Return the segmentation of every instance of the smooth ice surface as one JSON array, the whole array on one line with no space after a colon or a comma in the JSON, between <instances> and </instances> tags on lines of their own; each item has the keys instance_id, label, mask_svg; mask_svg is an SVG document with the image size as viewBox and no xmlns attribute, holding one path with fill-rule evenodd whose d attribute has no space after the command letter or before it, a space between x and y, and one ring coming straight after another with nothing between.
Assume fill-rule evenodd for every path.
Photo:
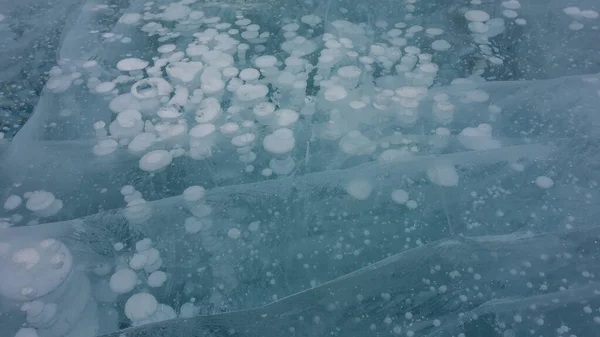
<instances>
[{"instance_id":1,"label":"smooth ice surface","mask_svg":"<svg viewBox=\"0 0 600 337\"><path fill-rule=\"evenodd\" d=\"M404 1L197 1L90 1L0 6L0 80L9 90L10 112L36 85L25 83L44 68L48 79L42 92L27 99L38 105L17 135L0 133L0 329L3 335L51 337L292 336L594 336L600 323L599 246L600 114L599 9L595 1ZM34 41L45 34L59 44L40 50ZM48 20L37 19L43 10Z\"/></svg>"}]
</instances>

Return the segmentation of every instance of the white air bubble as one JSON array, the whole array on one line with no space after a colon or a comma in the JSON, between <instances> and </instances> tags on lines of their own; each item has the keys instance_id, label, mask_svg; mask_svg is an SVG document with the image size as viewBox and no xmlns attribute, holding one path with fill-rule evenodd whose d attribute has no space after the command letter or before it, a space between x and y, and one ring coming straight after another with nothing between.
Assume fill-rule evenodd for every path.
<instances>
[{"instance_id":1,"label":"white air bubble","mask_svg":"<svg viewBox=\"0 0 600 337\"><path fill-rule=\"evenodd\" d=\"M140 159L139 164L139 168L144 171L152 173L160 171L168 166L172 162L173 158L172 154L170 152L163 150L155 150L145 155Z\"/></svg>"},{"instance_id":2,"label":"white air bubble","mask_svg":"<svg viewBox=\"0 0 600 337\"><path fill-rule=\"evenodd\" d=\"M373 187L371 183L367 180L361 179L356 179L349 182L345 187L346 192L353 198L357 200L366 200L371 194Z\"/></svg>"},{"instance_id":3,"label":"white air bubble","mask_svg":"<svg viewBox=\"0 0 600 337\"><path fill-rule=\"evenodd\" d=\"M141 70L145 68L149 65L149 62L136 58L127 58L119 61L116 66L118 70L123 71L130 71L128 72Z\"/></svg>"},{"instance_id":4,"label":"white air bubble","mask_svg":"<svg viewBox=\"0 0 600 337\"><path fill-rule=\"evenodd\" d=\"M127 301L124 308L125 314L129 319L135 322L147 320L151 315L155 313L158 307L158 303L156 299L153 295L146 293L138 293L130 297Z\"/></svg>"},{"instance_id":5,"label":"white air bubble","mask_svg":"<svg viewBox=\"0 0 600 337\"><path fill-rule=\"evenodd\" d=\"M574 31L578 31L584 28L584 25L582 23L575 21L571 22L568 27L570 28L569 29Z\"/></svg>"},{"instance_id":6,"label":"white air bubble","mask_svg":"<svg viewBox=\"0 0 600 337\"><path fill-rule=\"evenodd\" d=\"M430 181L435 184L441 186L446 187L450 187L457 186L459 181L459 177L457 172L453 165L447 164L436 164L435 166L427 170L427 176Z\"/></svg>"},{"instance_id":7,"label":"white air bubble","mask_svg":"<svg viewBox=\"0 0 600 337\"><path fill-rule=\"evenodd\" d=\"M596 11L588 9L589 10L582 10L580 13L581 17L588 19L595 19L599 17L599 13Z\"/></svg>"},{"instance_id":8,"label":"white air bubble","mask_svg":"<svg viewBox=\"0 0 600 337\"><path fill-rule=\"evenodd\" d=\"M470 10L465 13L465 17L468 21L475 22L484 22L489 20L490 19L490 15L486 12L481 10Z\"/></svg>"},{"instance_id":9,"label":"white air bubble","mask_svg":"<svg viewBox=\"0 0 600 337\"><path fill-rule=\"evenodd\" d=\"M278 155L286 154L293 150L295 145L295 141L293 133L290 129L286 128L281 128L276 130L271 134L265 137L263 141L263 145L266 151L273 154Z\"/></svg>"},{"instance_id":10,"label":"white air bubble","mask_svg":"<svg viewBox=\"0 0 600 337\"><path fill-rule=\"evenodd\" d=\"M564 9L563 7L563 12L568 15L575 16L579 15L581 12L580 8L576 7L565 7Z\"/></svg>"},{"instance_id":11,"label":"white air bubble","mask_svg":"<svg viewBox=\"0 0 600 337\"><path fill-rule=\"evenodd\" d=\"M95 146L94 144L93 151L94 155L99 156L105 156L111 154L116 151L119 145L117 141L113 139L109 138L110 139L103 139L99 141Z\"/></svg>"},{"instance_id":12,"label":"white air bubble","mask_svg":"<svg viewBox=\"0 0 600 337\"><path fill-rule=\"evenodd\" d=\"M127 293L134 289L137 283L138 278L136 274L133 270L129 269L122 269L117 271L111 276L109 284L112 291L118 294L122 294Z\"/></svg>"},{"instance_id":13,"label":"white air bubble","mask_svg":"<svg viewBox=\"0 0 600 337\"><path fill-rule=\"evenodd\" d=\"M554 182L550 177L544 176L540 176L536 178L535 183L538 187L545 189L551 188L554 184Z\"/></svg>"},{"instance_id":14,"label":"white air bubble","mask_svg":"<svg viewBox=\"0 0 600 337\"><path fill-rule=\"evenodd\" d=\"M231 228L228 232L227 234L230 239L236 240L240 238L241 236L241 232L239 229L235 228Z\"/></svg>"},{"instance_id":15,"label":"white air bubble","mask_svg":"<svg viewBox=\"0 0 600 337\"><path fill-rule=\"evenodd\" d=\"M167 279L167 275L165 272L161 271L153 271L149 276L147 282L148 286L155 288L160 287L165 283Z\"/></svg>"},{"instance_id":16,"label":"white air bubble","mask_svg":"<svg viewBox=\"0 0 600 337\"><path fill-rule=\"evenodd\" d=\"M416 209L418 207L418 203L414 200L409 200L406 202L406 206L410 209Z\"/></svg>"},{"instance_id":17,"label":"white air bubble","mask_svg":"<svg viewBox=\"0 0 600 337\"><path fill-rule=\"evenodd\" d=\"M22 202L22 198L16 195L10 195L6 200L4 204L4 209L8 211L10 211L14 210L20 206Z\"/></svg>"},{"instance_id":18,"label":"white air bubble","mask_svg":"<svg viewBox=\"0 0 600 337\"><path fill-rule=\"evenodd\" d=\"M401 205L406 204L406 203L409 199L409 193L402 189L396 189L392 191L391 196L392 199L394 203Z\"/></svg>"},{"instance_id":19,"label":"white air bubble","mask_svg":"<svg viewBox=\"0 0 600 337\"><path fill-rule=\"evenodd\" d=\"M442 39L438 40L436 40L432 42L431 47L433 50L438 51L446 51L450 49L451 48L451 44L447 41Z\"/></svg>"}]
</instances>

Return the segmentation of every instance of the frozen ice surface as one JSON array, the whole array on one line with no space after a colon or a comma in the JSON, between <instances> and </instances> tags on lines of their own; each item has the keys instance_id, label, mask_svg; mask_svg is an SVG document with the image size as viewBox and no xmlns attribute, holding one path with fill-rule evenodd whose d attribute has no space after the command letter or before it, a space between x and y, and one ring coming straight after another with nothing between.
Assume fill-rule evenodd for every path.
<instances>
[{"instance_id":1,"label":"frozen ice surface","mask_svg":"<svg viewBox=\"0 0 600 337\"><path fill-rule=\"evenodd\" d=\"M594 253L598 252L597 245L593 242L600 232L596 229L536 236L530 235L446 239L392 256L342 277L254 309L198 317L194 319L180 318L124 331L126 336L213 336L218 335L263 336L277 336L291 333L303 336L325 336L334 331L340 335L365 336L380 333L395 335L441 336L465 334L499 336L527 334L529 329L535 329L538 333L555 332L546 321L562 317L557 329L567 329L578 334L594 333L596 324L581 318L584 312L598 305L598 283L593 281L553 290L542 290L528 286L527 279L512 272L527 269L528 274L543 273L550 277L557 277L568 270L568 262L562 255L565 249L580 247L595 247ZM540 250L561 257L543 262L538 255ZM581 325L569 326L564 320L578 321ZM494 292L496 299L489 299L487 294ZM497 324L502 324L504 331L498 331ZM537 275L531 278L532 283L539 280ZM589 255L587 263L593 263L593 258ZM106 336L119 336L123 331ZM579 258L577 263L585 262Z\"/></svg>"},{"instance_id":2,"label":"frozen ice surface","mask_svg":"<svg viewBox=\"0 0 600 337\"><path fill-rule=\"evenodd\" d=\"M56 61L56 53L60 47L61 33L71 28L67 22L76 18L77 11L83 3L83 0L53 0L43 1L29 0L17 1L1 0L0 5L0 132L6 133L6 138L12 137L29 117L33 111L45 82L48 78L47 73Z\"/></svg>"},{"instance_id":3,"label":"frozen ice surface","mask_svg":"<svg viewBox=\"0 0 600 337\"><path fill-rule=\"evenodd\" d=\"M134 1L81 2L60 35L61 42L34 114L13 139L0 138L0 330L8 336L73 337L114 336L384 336L592 336L600 323L598 219L600 67L597 42L598 5L591 0L572 3L508 0L487 2L383 1L375 6L365 1ZM20 31L12 11L0 19L0 30ZM67 13L66 7L56 6L49 16Z\"/></svg>"}]
</instances>

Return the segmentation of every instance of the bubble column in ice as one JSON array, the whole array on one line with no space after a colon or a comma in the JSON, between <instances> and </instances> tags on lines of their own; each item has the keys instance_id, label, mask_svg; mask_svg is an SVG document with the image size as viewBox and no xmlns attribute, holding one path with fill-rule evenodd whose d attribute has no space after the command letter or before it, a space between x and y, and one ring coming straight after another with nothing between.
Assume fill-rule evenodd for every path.
<instances>
[{"instance_id":1,"label":"bubble column in ice","mask_svg":"<svg viewBox=\"0 0 600 337\"><path fill-rule=\"evenodd\" d=\"M414 80L414 84L426 87L431 87L434 83L439 68L436 64L432 63L424 63L419 65L419 66L415 73Z\"/></svg>"},{"instance_id":2,"label":"bubble column in ice","mask_svg":"<svg viewBox=\"0 0 600 337\"><path fill-rule=\"evenodd\" d=\"M0 242L0 274L9 276L0 278L0 295L6 298L21 304L21 309L26 315L26 322L31 328L35 328L40 336L53 337L91 337L96 335L99 325L96 313L97 309L96 302L92 299L90 283L86 276L80 271L75 268L70 250L61 242L52 238L34 242L21 240L17 238L7 242Z\"/></svg>"},{"instance_id":3,"label":"bubble column in ice","mask_svg":"<svg viewBox=\"0 0 600 337\"><path fill-rule=\"evenodd\" d=\"M194 234L208 228L213 224L209 216L212 212L212 208L205 203L205 189L200 186L191 186L184 190L182 195L185 206L191 212L193 216L189 217L185 220L184 227L187 233Z\"/></svg>"},{"instance_id":4,"label":"bubble column in ice","mask_svg":"<svg viewBox=\"0 0 600 337\"><path fill-rule=\"evenodd\" d=\"M350 90L356 88L359 84L362 72L360 68L356 66L343 66L337 70L337 74L339 78L339 82L345 89Z\"/></svg>"},{"instance_id":5,"label":"bubble column in ice","mask_svg":"<svg viewBox=\"0 0 600 337\"><path fill-rule=\"evenodd\" d=\"M114 138L118 139L122 142L128 143L132 139L143 130L144 126L142 115L139 111L135 110L124 110L118 114L114 121L109 125L109 129L110 135Z\"/></svg>"},{"instance_id":6,"label":"bubble column in ice","mask_svg":"<svg viewBox=\"0 0 600 337\"><path fill-rule=\"evenodd\" d=\"M237 148L237 152L239 155L239 160L246 164L250 164L256 160L256 154L252 151L256 137L256 134L251 132L247 132L232 138L231 143L233 145Z\"/></svg>"},{"instance_id":7,"label":"bubble column in ice","mask_svg":"<svg viewBox=\"0 0 600 337\"><path fill-rule=\"evenodd\" d=\"M183 192L182 196L185 206L193 215L185 220L184 227L186 232L193 235L198 234L202 243L203 248L208 252L213 255L208 262L213 272L213 276L215 280L215 284L226 284L227 288L214 289L210 299L213 304L220 306L224 304L222 291L226 291L233 288L236 284L235 277L235 273L232 266L236 263L232 261L226 262L225 260L231 258L231 255L223 256L219 255L221 248L221 244L218 238L214 237L214 232L210 230L212 223L211 217L212 209L205 201L206 190L200 186L190 186Z\"/></svg>"},{"instance_id":8,"label":"bubble column in ice","mask_svg":"<svg viewBox=\"0 0 600 337\"><path fill-rule=\"evenodd\" d=\"M372 57L368 56L360 56L358 58L359 62L359 66L361 70L361 76L359 82L363 88L363 90L369 90L371 89L374 78L373 74L375 70L375 68L373 65L375 61Z\"/></svg>"},{"instance_id":9,"label":"bubble column in ice","mask_svg":"<svg viewBox=\"0 0 600 337\"><path fill-rule=\"evenodd\" d=\"M427 96L428 91L426 87L422 86L402 86L396 90L397 96L393 98L395 103L394 106L396 117L399 124L403 127L411 127L415 125L419 118L419 109L420 101Z\"/></svg>"},{"instance_id":10,"label":"bubble column in ice","mask_svg":"<svg viewBox=\"0 0 600 337\"><path fill-rule=\"evenodd\" d=\"M306 96L307 80L300 79L293 82L292 87L291 96L289 102L290 107L297 109L301 109L303 107Z\"/></svg>"},{"instance_id":11,"label":"bubble column in ice","mask_svg":"<svg viewBox=\"0 0 600 337\"><path fill-rule=\"evenodd\" d=\"M317 98L317 108L321 111L330 111L336 108L341 109L345 109L349 103L348 92L343 86L337 84L330 81L323 81L321 84L321 89Z\"/></svg>"},{"instance_id":12,"label":"bubble column in ice","mask_svg":"<svg viewBox=\"0 0 600 337\"><path fill-rule=\"evenodd\" d=\"M255 105L253 109L253 113L254 117L260 124L268 126L273 124L276 117L275 113L276 105L270 102L262 102L256 105Z\"/></svg>"},{"instance_id":13,"label":"bubble column in ice","mask_svg":"<svg viewBox=\"0 0 600 337\"><path fill-rule=\"evenodd\" d=\"M451 103L447 101L440 101L438 102L433 102L433 118L435 122L446 125L451 123L454 118L454 114L455 106Z\"/></svg>"},{"instance_id":14,"label":"bubble column in ice","mask_svg":"<svg viewBox=\"0 0 600 337\"><path fill-rule=\"evenodd\" d=\"M261 55L254 60L254 64L260 71L260 72L264 77L264 82L270 82L278 76L279 70L277 67L277 57L270 55Z\"/></svg>"},{"instance_id":15,"label":"bubble column in ice","mask_svg":"<svg viewBox=\"0 0 600 337\"><path fill-rule=\"evenodd\" d=\"M293 74L297 74L305 71L305 60L301 58L293 56L289 56L291 57L286 58L284 62L285 64L285 71L286 71Z\"/></svg>"},{"instance_id":16,"label":"bubble column in ice","mask_svg":"<svg viewBox=\"0 0 600 337\"><path fill-rule=\"evenodd\" d=\"M450 138L451 132L448 128L442 127L438 127L435 131L429 142L430 145L434 148L439 150L444 149L449 145Z\"/></svg>"},{"instance_id":17,"label":"bubble column in ice","mask_svg":"<svg viewBox=\"0 0 600 337\"><path fill-rule=\"evenodd\" d=\"M128 221L132 225L140 225L145 223L151 218L152 214L152 209L148 204L142 197L141 193L138 191L136 191L132 186L128 185L121 188L121 193L124 197L125 201L127 205L123 211L123 214Z\"/></svg>"},{"instance_id":18,"label":"bubble column in ice","mask_svg":"<svg viewBox=\"0 0 600 337\"><path fill-rule=\"evenodd\" d=\"M106 123L103 121L98 121L93 124L93 126L94 132L96 136L96 137L100 138L105 137L108 135L106 128Z\"/></svg>"},{"instance_id":19,"label":"bubble column in ice","mask_svg":"<svg viewBox=\"0 0 600 337\"><path fill-rule=\"evenodd\" d=\"M316 78L318 81L327 80L329 79L332 71L332 69L335 65L337 61L336 52L329 49L323 49L320 54L317 64L317 73Z\"/></svg>"},{"instance_id":20,"label":"bubble column in ice","mask_svg":"<svg viewBox=\"0 0 600 337\"><path fill-rule=\"evenodd\" d=\"M144 269L148 273L152 273L160 269L164 263L159 251L155 248L151 246L153 245L151 238L146 238L136 242L135 247L136 251L129 261L129 266L132 270L136 271Z\"/></svg>"},{"instance_id":21,"label":"bubble column in ice","mask_svg":"<svg viewBox=\"0 0 600 337\"><path fill-rule=\"evenodd\" d=\"M243 65L242 66L246 64L247 52L248 51L250 47L249 44L245 43L240 43L237 47L237 56L239 65Z\"/></svg>"},{"instance_id":22,"label":"bubble column in ice","mask_svg":"<svg viewBox=\"0 0 600 337\"><path fill-rule=\"evenodd\" d=\"M45 88L51 92L56 94L65 93L72 85L75 80L81 76L81 74L76 72L72 73L69 72L69 69L58 66L54 66L50 71L48 80Z\"/></svg>"},{"instance_id":23,"label":"bubble column in ice","mask_svg":"<svg viewBox=\"0 0 600 337\"><path fill-rule=\"evenodd\" d=\"M187 209L196 217L201 218L208 216L212 210L210 206L205 203L205 194L206 192L204 188L200 186L191 186L183 191L182 196Z\"/></svg>"},{"instance_id":24,"label":"bubble column in ice","mask_svg":"<svg viewBox=\"0 0 600 337\"><path fill-rule=\"evenodd\" d=\"M220 101L223 95L225 87L225 83L222 78L222 74L219 68L212 66L205 68L200 77L201 81L201 88L204 93L208 97L213 97Z\"/></svg>"},{"instance_id":25,"label":"bubble column in ice","mask_svg":"<svg viewBox=\"0 0 600 337\"><path fill-rule=\"evenodd\" d=\"M293 129L295 124L298 120L300 115L297 111L290 109L279 109L274 112L275 118L270 126L272 130L283 128L288 128Z\"/></svg>"},{"instance_id":26,"label":"bubble column in ice","mask_svg":"<svg viewBox=\"0 0 600 337\"><path fill-rule=\"evenodd\" d=\"M287 128L280 128L265 137L263 141L263 146L266 151L273 154L274 158L271 159L269 163L269 167L276 175L288 175L293 172L295 165L294 161L290 154L295 145L295 140L293 131Z\"/></svg>"},{"instance_id":27,"label":"bubble column in ice","mask_svg":"<svg viewBox=\"0 0 600 337\"><path fill-rule=\"evenodd\" d=\"M343 134L347 131L344 126L345 122L342 118L342 115L338 109L333 108L330 113L329 119L322 127L320 133L320 138L331 141L339 139Z\"/></svg>"},{"instance_id":28,"label":"bubble column in ice","mask_svg":"<svg viewBox=\"0 0 600 337\"><path fill-rule=\"evenodd\" d=\"M306 119L311 119L314 114L315 114L316 110L316 100L314 96L306 96L304 99L304 103L302 108L300 110L300 114Z\"/></svg>"},{"instance_id":29,"label":"bubble column in ice","mask_svg":"<svg viewBox=\"0 0 600 337\"><path fill-rule=\"evenodd\" d=\"M297 75L290 72L286 70L279 73L279 75L275 78L271 84L273 87L272 99L278 102L285 102L289 101L292 97L292 92L294 84L297 79Z\"/></svg>"},{"instance_id":30,"label":"bubble column in ice","mask_svg":"<svg viewBox=\"0 0 600 337\"><path fill-rule=\"evenodd\" d=\"M206 123L208 124L199 124L192 128L189 132L190 143L189 157L196 160L205 159L211 157L217 134L216 128L214 124Z\"/></svg>"}]
</instances>

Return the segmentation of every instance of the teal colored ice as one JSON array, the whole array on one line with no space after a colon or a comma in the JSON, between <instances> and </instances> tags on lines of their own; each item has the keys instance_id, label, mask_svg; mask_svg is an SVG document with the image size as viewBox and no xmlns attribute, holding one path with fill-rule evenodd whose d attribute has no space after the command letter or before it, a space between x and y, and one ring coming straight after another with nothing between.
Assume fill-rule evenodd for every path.
<instances>
[{"instance_id":1,"label":"teal colored ice","mask_svg":"<svg viewBox=\"0 0 600 337\"><path fill-rule=\"evenodd\" d=\"M354 0L308 1L83 1L3 4L0 0L0 331L8 337L376 336L437 337L594 336L600 323L599 247L600 115L600 45L597 41L600 7L593 1L437 1L415 0L369 2Z\"/></svg>"}]
</instances>

